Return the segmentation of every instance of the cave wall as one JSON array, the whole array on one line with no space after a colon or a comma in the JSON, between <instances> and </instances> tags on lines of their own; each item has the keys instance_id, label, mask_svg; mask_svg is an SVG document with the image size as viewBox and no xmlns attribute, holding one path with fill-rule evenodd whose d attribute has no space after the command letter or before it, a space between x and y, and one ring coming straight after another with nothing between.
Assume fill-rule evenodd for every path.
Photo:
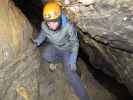
<instances>
[{"instance_id":1,"label":"cave wall","mask_svg":"<svg viewBox=\"0 0 133 100\"><path fill-rule=\"evenodd\" d=\"M30 39L32 36L32 31L33 31L32 27L29 22L19 9L15 7L14 3L10 0L0 0L0 47L0 99L3 100L23 100L21 99L30 100L37 100L38 92L38 69L40 64L39 61L39 52L36 50L35 52L33 45L30 40Z\"/></svg>"},{"instance_id":2,"label":"cave wall","mask_svg":"<svg viewBox=\"0 0 133 100\"><path fill-rule=\"evenodd\" d=\"M81 2L78 4L74 4L69 7L65 8L70 11L71 9L71 14L69 11L69 15L71 18L71 15L75 14L74 19L76 19L77 27L78 27L81 34L81 48L88 54L90 63L96 68L102 70L107 74L111 76L116 78L118 81L126 86L133 95L133 67L133 15L133 4L132 0L82 0L83 1L79 0Z\"/></svg>"},{"instance_id":3,"label":"cave wall","mask_svg":"<svg viewBox=\"0 0 133 100\"><path fill-rule=\"evenodd\" d=\"M133 41L132 37L133 25L132 20L133 22L132 16L133 14L132 9L133 11L132 4L131 0L109 0L111 1L105 0L91 0L92 5L87 5L91 2L86 0L82 0L84 5L77 6L79 5L74 5L73 4L74 8L68 7L72 12L75 9L79 10L77 12L73 12L76 16L77 25L81 31L81 35L82 39L84 45L80 45L86 50L86 52L91 59L88 59L91 63L93 65L97 68L101 69L106 73L116 78L120 82L126 85L133 95L133 77L132 79L133 73L133 69L132 65L133 65L132 45ZM33 31L32 27L28 21L18 8L16 8L13 2L8 0L0 0L0 40L0 91L1 91L0 95L0 99L5 100L10 100L8 99L15 100L13 99L21 100L22 98L26 100L38 100L38 68L40 64L39 61L39 55L38 51L34 49L33 45L30 40Z\"/></svg>"},{"instance_id":4,"label":"cave wall","mask_svg":"<svg viewBox=\"0 0 133 100\"><path fill-rule=\"evenodd\" d=\"M95 2L97 2L111 5L118 7L125 6L129 7L127 6L132 6L133 4L132 0L95 0Z\"/></svg>"}]
</instances>

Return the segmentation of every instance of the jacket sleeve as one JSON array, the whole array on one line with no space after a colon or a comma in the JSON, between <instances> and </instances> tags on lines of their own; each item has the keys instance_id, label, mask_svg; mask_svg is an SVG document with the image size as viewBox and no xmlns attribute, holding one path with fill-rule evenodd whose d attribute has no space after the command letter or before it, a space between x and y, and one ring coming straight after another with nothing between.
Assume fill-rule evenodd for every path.
<instances>
[{"instance_id":1,"label":"jacket sleeve","mask_svg":"<svg viewBox=\"0 0 133 100\"><path fill-rule=\"evenodd\" d=\"M44 31L43 30L43 25L41 25L41 30L39 34L33 41L33 42L37 44L37 46L41 45L46 39L46 36Z\"/></svg>"},{"instance_id":2,"label":"jacket sleeve","mask_svg":"<svg viewBox=\"0 0 133 100\"><path fill-rule=\"evenodd\" d=\"M79 42L78 35L76 29L72 24L69 30L70 37L71 47L70 61L71 64L75 64L77 59L79 47Z\"/></svg>"}]
</instances>

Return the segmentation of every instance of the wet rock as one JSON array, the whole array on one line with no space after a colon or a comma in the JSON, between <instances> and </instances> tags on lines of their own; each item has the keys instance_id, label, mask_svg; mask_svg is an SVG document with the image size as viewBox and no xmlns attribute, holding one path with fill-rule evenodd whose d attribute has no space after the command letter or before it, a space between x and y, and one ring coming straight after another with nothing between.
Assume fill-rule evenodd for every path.
<instances>
[{"instance_id":1,"label":"wet rock","mask_svg":"<svg viewBox=\"0 0 133 100\"><path fill-rule=\"evenodd\" d=\"M33 31L31 26L29 22L21 12L18 8L15 7L14 3L10 0L0 0L0 8L1 6L0 13L0 60L0 99L3 100L37 100L38 96L38 78L39 60L38 55L39 57L39 53L36 49L36 51L32 51L34 50L33 44L32 44L30 39Z\"/></svg>"}]
</instances>

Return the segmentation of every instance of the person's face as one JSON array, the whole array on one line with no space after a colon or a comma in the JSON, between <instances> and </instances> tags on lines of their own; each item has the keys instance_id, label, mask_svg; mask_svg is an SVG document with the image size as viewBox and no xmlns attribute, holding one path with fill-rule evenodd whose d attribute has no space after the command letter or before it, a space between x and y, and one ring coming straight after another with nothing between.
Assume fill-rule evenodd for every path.
<instances>
[{"instance_id":1,"label":"person's face","mask_svg":"<svg viewBox=\"0 0 133 100\"><path fill-rule=\"evenodd\" d=\"M48 27L53 30L57 30L59 26L59 22L57 21L53 22L47 22Z\"/></svg>"}]
</instances>

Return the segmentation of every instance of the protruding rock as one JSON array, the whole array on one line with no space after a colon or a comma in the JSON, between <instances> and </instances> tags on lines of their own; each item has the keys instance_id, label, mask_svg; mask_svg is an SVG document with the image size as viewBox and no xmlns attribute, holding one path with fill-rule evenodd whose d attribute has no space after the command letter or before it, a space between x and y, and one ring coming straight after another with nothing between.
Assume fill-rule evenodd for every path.
<instances>
[{"instance_id":1,"label":"protruding rock","mask_svg":"<svg viewBox=\"0 0 133 100\"><path fill-rule=\"evenodd\" d=\"M23 99L26 97L30 97L30 100L37 100L38 92L38 78L37 80L38 75L39 61L38 55L39 55L38 51L33 51L33 45L30 40L32 32L32 28L30 24L26 18L24 16L19 9L15 7L14 3L10 0L0 0L0 46L0 99L3 100L22 100L23 97Z\"/></svg>"}]
</instances>

